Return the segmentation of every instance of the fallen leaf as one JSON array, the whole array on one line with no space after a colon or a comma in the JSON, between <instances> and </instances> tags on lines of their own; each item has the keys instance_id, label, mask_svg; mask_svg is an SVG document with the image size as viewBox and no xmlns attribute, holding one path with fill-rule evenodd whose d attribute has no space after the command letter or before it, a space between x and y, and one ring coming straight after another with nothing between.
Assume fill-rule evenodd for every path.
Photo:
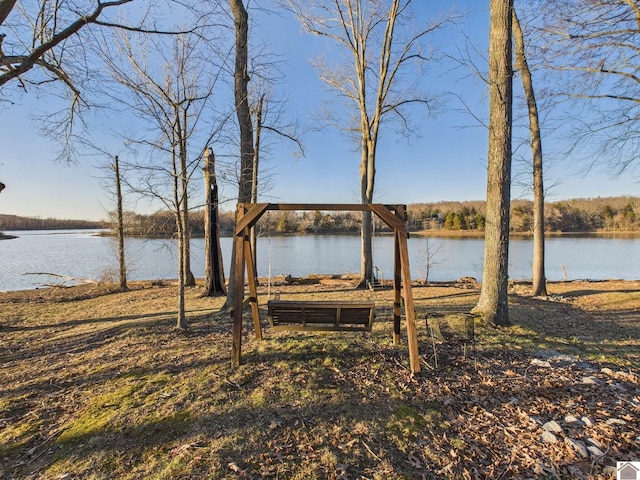
<instances>
[{"instance_id":1,"label":"fallen leaf","mask_svg":"<svg viewBox=\"0 0 640 480\"><path fill-rule=\"evenodd\" d=\"M273 420L269 425L269 430L274 430L282 426L282 422L277 420Z\"/></svg>"},{"instance_id":2,"label":"fallen leaf","mask_svg":"<svg viewBox=\"0 0 640 480\"><path fill-rule=\"evenodd\" d=\"M424 467L422 463L415 455L411 454L407 457L406 463L407 463L411 466L416 469L420 469L424 468Z\"/></svg>"}]
</instances>

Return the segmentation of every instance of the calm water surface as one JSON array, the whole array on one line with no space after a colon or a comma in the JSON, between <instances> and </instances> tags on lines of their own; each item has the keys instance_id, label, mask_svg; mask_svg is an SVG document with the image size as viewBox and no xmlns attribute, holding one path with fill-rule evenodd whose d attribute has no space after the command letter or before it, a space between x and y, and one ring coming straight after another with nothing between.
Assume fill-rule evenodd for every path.
<instances>
[{"instance_id":1,"label":"calm water surface","mask_svg":"<svg viewBox=\"0 0 640 480\"><path fill-rule=\"evenodd\" d=\"M28 231L8 232L20 238L0 241L0 291L35 288L39 285L51 281L50 277L24 274L43 272L73 277L98 280L116 271L115 240L108 237L95 236L96 231ZM640 237L625 237L564 236L548 238L546 242L546 271L548 280L569 279L640 279ZM258 239L258 267L260 276L281 275L306 276L311 273L359 273L360 245L358 236L330 235L315 236L263 237ZM484 239L436 237L428 240L429 250L433 252L429 279L433 281L455 280L466 275L482 280ZM175 243L169 240L128 238L126 242L130 280L177 278L177 256ZM528 239L512 239L510 246L510 277L514 279L531 279L532 240ZM375 237L374 242L374 263L386 279L391 279L393 271L393 237ZM411 270L413 279L425 278L427 241L423 238L412 237L409 241ZM192 269L197 277L203 277L204 267L203 239L194 239L192 243ZM231 251L231 238L222 238L225 272L228 273Z\"/></svg>"}]
</instances>

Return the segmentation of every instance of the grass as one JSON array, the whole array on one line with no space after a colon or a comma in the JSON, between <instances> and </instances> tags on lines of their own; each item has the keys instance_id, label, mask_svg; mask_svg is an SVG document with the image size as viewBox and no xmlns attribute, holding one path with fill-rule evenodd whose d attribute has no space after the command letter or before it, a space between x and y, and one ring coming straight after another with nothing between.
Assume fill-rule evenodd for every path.
<instances>
[{"instance_id":1,"label":"grass","mask_svg":"<svg viewBox=\"0 0 640 480\"><path fill-rule=\"evenodd\" d=\"M0 477L44 479L171 478L385 479L392 478L577 478L612 478L605 472L618 461L637 460L640 410L638 395L640 282L577 282L550 284L550 299L530 297L527 285L517 284L511 287L510 306L513 327L498 329L476 326L476 345L465 353L459 341L431 342L424 319L429 315L457 318L476 303L479 291L466 285L415 286L422 374L410 375L406 345L395 346L391 340L393 295L391 291L363 292L353 290L347 279L326 279L315 283L276 286L282 299L362 299L362 295L376 301L376 321L371 334L271 332L265 324L265 340L256 342L248 315L243 333L243 363L237 370L230 367L231 321L219 311L224 299L200 298L197 288L188 292L189 331L174 331L175 287L138 284L130 292L115 292L104 286L0 294L0 383ZM562 421L568 413L593 418L593 426L565 428L567 438L599 440L607 451L605 457L582 459L566 444L546 445L540 442L540 427L534 419ZM532 367L531 359L549 351L571 355L569 364L555 363L548 369ZM583 384L584 376L596 376L597 385ZM624 424L607 424L609 418L620 419Z\"/></svg>"}]
</instances>

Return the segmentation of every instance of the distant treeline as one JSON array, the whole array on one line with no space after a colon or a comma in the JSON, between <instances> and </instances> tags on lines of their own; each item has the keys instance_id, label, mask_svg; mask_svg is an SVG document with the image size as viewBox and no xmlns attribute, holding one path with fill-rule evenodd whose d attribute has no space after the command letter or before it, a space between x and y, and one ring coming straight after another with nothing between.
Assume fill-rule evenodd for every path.
<instances>
[{"instance_id":1,"label":"distant treeline","mask_svg":"<svg viewBox=\"0 0 640 480\"><path fill-rule=\"evenodd\" d=\"M271 231L275 233L287 234L298 233L315 233L332 232L355 233L359 232L360 224L359 214L335 212L330 214L323 212L267 212L258 223L258 227L261 232ZM172 212L160 211L149 215L145 215L132 212L125 212L124 217L125 231L127 235L150 236L172 236L175 232L175 220ZM191 213L189 219L192 235L196 237L204 235L204 212L200 210ZM233 212L221 212L219 222L220 231L222 235L230 236L233 232L235 220Z\"/></svg>"},{"instance_id":2,"label":"distant treeline","mask_svg":"<svg viewBox=\"0 0 640 480\"><path fill-rule=\"evenodd\" d=\"M70 229L88 229L109 228L102 222L82 220L74 220L50 218L24 217L13 215L0 214L0 231L7 230L47 230Z\"/></svg>"},{"instance_id":3,"label":"distant treeline","mask_svg":"<svg viewBox=\"0 0 640 480\"><path fill-rule=\"evenodd\" d=\"M592 232L640 231L640 197L598 197L594 198L549 202L545 204L545 228L547 232L565 232L569 233ZM428 230L432 229L453 230L484 230L485 220L485 201L471 201L467 202L445 202L408 205L408 222L410 230ZM516 200L511 202L510 228L513 233L527 233L533 230L533 202L526 200Z\"/></svg>"},{"instance_id":4,"label":"distant treeline","mask_svg":"<svg viewBox=\"0 0 640 480\"><path fill-rule=\"evenodd\" d=\"M551 232L591 232L640 231L640 198L630 197L612 197L608 198L578 199L546 203L546 231ZM413 204L407 206L408 228L413 232L426 230L459 231L483 231L485 223L485 201L480 201ZM276 234L359 233L361 215L357 212L331 212L309 211L305 212L269 211L260 220L258 227L262 235L268 232ZM126 232L131 235L162 236L172 235L176 229L172 213L160 211L150 215L142 215L127 211L125 216ZM533 206L530 200L514 200L511 207L511 231L515 233L529 233L533 228ZM231 235L234 224L234 212L223 212L220 216L220 230L223 235ZM194 236L201 236L203 232L203 211L195 211L190 216L191 228ZM376 231L380 232L389 230L381 221L376 220Z\"/></svg>"},{"instance_id":5,"label":"distant treeline","mask_svg":"<svg viewBox=\"0 0 640 480\"><path fill-rule=\"evenodd\" d=\"M550 202L545 205L546 228L548 232L586 233L593 232L640 231L640 198L634 197L595 198ZM483 231L485 223L485 201L466 201L411 204L407 208L409 231L437 230L448 231ZM277 234L351 233L358 234L360 227L360 214L356 212L328 212L312 211L304 212L270 211L263 216L258 224L259 231L263 234L270 232ZM160 211L149 215L126 211L124 217L126 234L144 236L172 236L175 232L175 222L172 212ZM109 228L110 221L100 222L31 218L0 214L0 230L59 229L86 228ZM533 229L533 203L526 200L516 200L511 202L511 231L515 233L528 233ZM203 211L193 211L190 216L190 225L194 236L202 236L204 232ZM233 231L234 212L220 212L220 229L222 235L231 235ZM376 220L376 231L380 232L389 230L381 221Z\"/></svg>"}]
</instances>

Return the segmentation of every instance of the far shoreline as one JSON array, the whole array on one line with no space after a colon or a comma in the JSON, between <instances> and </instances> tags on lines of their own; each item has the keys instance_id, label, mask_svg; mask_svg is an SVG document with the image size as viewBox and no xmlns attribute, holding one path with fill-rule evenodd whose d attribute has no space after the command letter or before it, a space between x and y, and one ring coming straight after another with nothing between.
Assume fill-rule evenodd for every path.
<instances>
[{"instance_id":1,"label":"far shoreline","mask_svg":"<svg viewBox=\"0 0 640 480\"><path fill-rule=\"evenodd\" d=\"M545 238L554 237L596 237L629 238L640 238L640 231L587 231L583 232L545 232ZM484 238L486 232L475 230L430 230L408 231L410 236L419 237L473 238ZM328 231L324 232L271 232L268 234L260 234L259 238L265 237L326 236L336 235L339 236L360 236L360 232L348 231ZM125 234L125 238L160 239L170 239L174 238L175 234L171 235L167 234L163 235ZM533 232L510 232L509 236L512 238L533 238ZM96 236L115 237L115 233L106 230L95 234ZM392 236L394 232L388 231L379 231L373 236ZM203 232L196 232L191 235L191 239L204 238ZM228 232L222 232L220 238L233 238L232 234Z\"/></svg>"},{"instance_id":2,"label":"far shoreline","mask_svg":"<svg viewBox=\"0 0 640 480\"><path fill-rule=\"evenodd\" d=\"M626 238L640 238L640 231L601 231L581 231L567 232L559 231L545 232L545 238L576 237ZM486 232L477 230L462 230L429 229L425 230L408 231L410 236L428 238L464 238L479 239L484 238ZM273 237L316 236L342 235L347 236L360 236L360 232L350 231L328 231L324 232L271 232L267 235ZM172 239L175 234L146 235L142 234L125 234L125 238L156 239ZM510 232L509 237L527 239L533 238L533 232ZM94 232L93 236L110 237L116 237L116 234L108 229L98 229L102 231ZM6 240L18 238L18 236L0 232L0 240ZM192 239L204 238L203 232L196 232L191 235ZM374 236L391 236L393 232L379 231ZM222 232L220 238L233 238L231 232ZM82 231L87 229L64 229ZM48 229L37 230L47 233ZM52 233L60 229L51 229ZM258 236L263 237L268 236L263 234Z\"/></svg>"},{"instance_id":3,"label":"far shoreline","mask_svg":"<svg viewBox=\"0 0 640 480\"><path fill-rule=\"evenodd\" d=\"M640 231L585 231L583 232L545 232L545 238L554 237L595 237L640 238ZM468 238L484 238L485 231L467 230L422 230L409 232L412 236L427 237ZM533 238L533 232L510 232L509 236L512 238Z\"/></svg>"}]
</instances>

